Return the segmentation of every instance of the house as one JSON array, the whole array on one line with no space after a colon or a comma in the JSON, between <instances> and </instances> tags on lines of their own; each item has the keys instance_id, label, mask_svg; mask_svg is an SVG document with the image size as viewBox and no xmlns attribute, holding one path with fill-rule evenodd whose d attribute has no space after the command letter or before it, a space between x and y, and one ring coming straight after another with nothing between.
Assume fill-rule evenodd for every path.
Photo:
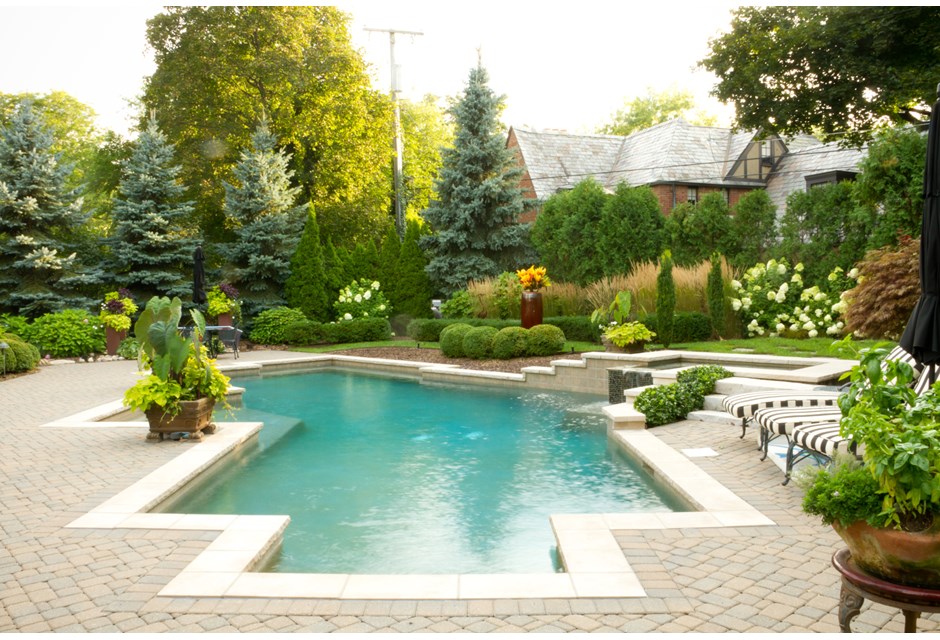
<instances>
[{"instance_id":1,"label":"house","mask_svg":"<svg viewBox=\"0 0 940 640\"><path fill-rule=\"evenodd\" d=\"M865 152L822 143L812 136L802 135L786 140L774 135L761 139L753 132L735 132L728 128L697 126L678 118L626 136L580 135L554 131L537 131L514 127L509 130L507 147L515 150L518 161L524 172L521 182L527 197L543 201L557 192L572 188L585 178L592 177L611 193L621 181L633 186L648 185L657 197L665 216L680 202L695 202L710 192L720 192L732 208L741 196L754 189L765 188L782 216L787 195L795 190L854 177ZM539 212L535 209L522 214L522 222L533 221Z\"/></svg>"}]
</instances>

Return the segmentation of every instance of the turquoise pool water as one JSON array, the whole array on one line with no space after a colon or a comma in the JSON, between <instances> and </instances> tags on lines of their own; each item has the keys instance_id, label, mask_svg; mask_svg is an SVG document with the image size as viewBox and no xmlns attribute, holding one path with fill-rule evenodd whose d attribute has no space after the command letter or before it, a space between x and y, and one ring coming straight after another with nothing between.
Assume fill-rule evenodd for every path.
<instances>
[{"instance_id":1,"label":"turquoise pool water","mask_svg":"<svg viewBox=\"0 0 940 640\"><path fill-rule=\"evenodd\" d=\"M238 455L221 470L200 481L160 510L190 513L289 514L291 518L280 553L268 570L287 572L346 573L521 573L560 570L549 514L683 510L683 505L658 488L607 440L601 404L595 396L428 385L406 379L330 370L238 380L246 390L236 419L265 421L257 447Z\"/></svg>"}]
</instances>

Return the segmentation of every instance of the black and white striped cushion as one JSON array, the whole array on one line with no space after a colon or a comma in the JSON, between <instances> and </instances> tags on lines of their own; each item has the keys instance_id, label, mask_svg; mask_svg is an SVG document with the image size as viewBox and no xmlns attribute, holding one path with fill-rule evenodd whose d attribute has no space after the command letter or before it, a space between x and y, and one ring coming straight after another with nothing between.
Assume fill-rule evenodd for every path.
<instances>
[{"instance_id":1,"label":"black and white striped cushion","mask_svg":"<svg viewBox=\"0 0 940 640\"><path fill-rule=\"evenodd\" d=\"M846 449L848 440L840 435L840 426L839 421L799 425L793 429L792 434L793 444L803 449L820 453L830 458L834 456L837 451Z\"/></svg>"},{"instance_id":2,"label":"black and white striped cushion","mask_svg":"<svg viewBox=\"0 0 940 640\"><path fill-rule=\"evenodd\" d=\"M769 432L781 435L791 435L795 426L824 422L839 421L842 417L841 412L837 406L824 406L822 407L810 407L796 408L792 407L776 408L768 408L757 411L754 415L755 421Z\"/></svg>"},{"instance_id":3,"label":"black and white striped cushion","mask_svg":"<svg viewBox=\"0 0 940 640\"><path fill-rule=\"evenodd\" d=\"M724 410L736 417L746 419L752 418L757 411L768 408L799 407L814 407L835 406L840 393L832 391L789 391L767 391L743 393L725 397L722 402Z\"/></svg>"}]
</instances>

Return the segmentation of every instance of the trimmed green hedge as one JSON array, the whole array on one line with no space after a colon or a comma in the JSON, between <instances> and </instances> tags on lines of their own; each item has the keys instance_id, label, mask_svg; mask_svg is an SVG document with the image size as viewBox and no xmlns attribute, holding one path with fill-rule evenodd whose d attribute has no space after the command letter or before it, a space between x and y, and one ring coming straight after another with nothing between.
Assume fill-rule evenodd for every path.
<instances>
[{"instance_id":1,"label":"trimmed green hedge","mask_svg":"<svg viewBox=\"0 0 940 640\"><path fill-rule=\"evenodd\" d=\"M440 342L440 332L446 327L455 324L464 324L472 326L489 326L499 329L521 325L519 320L498 320L474 318L446 319L414 319L408 324L407 335L414 340L421 342ZM554 325L562 331L568 340L591 342L599 342L600 338L599 329L591 323L590 318L586 316L562 316L543 319L543 324Z\"/></svg>"},{"instance_id":2,"label":"trimmed green hedge","mask_svg":"<svg viewBox=\"0 0 940 640\"><path fill-rule=\"evenodd\" d=\"M731 376L731 373L722 367L715 365L703 365L680 371L677 375L677 382L653 387L642 391L634 402L635 409L645 415L647 426L654 427L682 420L692 411L700 409L704 406L704 396L712 393L717 380Z\"/></svg>"},{"instance_id":3,"label":"trimmed green hedge","mask_svg":"<svg viewBox=\"0 0 940 640\"><path fill-rule=\"evenodd\" d=\"M388 320L381 318L359 318L352 320L335 323L323 324L307 319L294 322L285 327L283 334L286 343L294 345L336 344L383 341L391 338L391 326Z\"/></svg>"},{"instance_id":4,"label":"trimmed green hedge","mask_svg":"<svg viewBox=\"0 0 940 640\"><path fill-rule=\"evenodd\" d=\"M5 336L0 333L0 341L6 342L9 348L4 351L4 363L0 368L0 372L5 371L6 373L21 372L32 370L38 365L40 358L39 350L33 345L21 340L17 337L11 334Z\"/></svg>"},{"instance_id":5,"label":"trimmed green hedge","mask_svg":"<svg viewBox=\"0 0 940 640\"><path fill-rule=\"evenodd\" d=\"M671 343L700 342L710 340L713 332L712 321L708 315L698 312L675 312ZM648 314L640 320L645 326L658 335L656 314ZM660 342L657 338L656 342Z\"/></svg>"}]
</instances>

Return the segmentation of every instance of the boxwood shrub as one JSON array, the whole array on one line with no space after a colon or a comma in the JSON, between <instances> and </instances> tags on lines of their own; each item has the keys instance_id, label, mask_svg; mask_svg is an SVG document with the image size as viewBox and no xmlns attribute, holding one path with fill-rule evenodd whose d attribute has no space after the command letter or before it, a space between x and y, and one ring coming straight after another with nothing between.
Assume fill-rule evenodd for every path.
<instances>
[{"instance_id":1,"label":"boxwood shrub","mask_svg":"<svg viewBox=\"0 0 940 640\"><path fill-rule=\"evenodd\" d=\"M710 317L703 313L697 312L677 312L674 317L673 333L671 343L698 342L710 340L713 332L712 323ZM649 314L639 320L652 331L658 333L656 326L657 322L656 314Z\"/></svg>"},{"instance_id":2,"label":"boxwood shrub","mask_svg":"<svg viewBox=\"0 0 940 640\"><path fill-rule=\"evenodd\" d=\"M477 359L487 359L492 357L494 339L498 332L497 328L490 326L479 326L471 329L464 334L463 345L463 350L466 357Z\"/></svg>"},{"instance_id":3,"label":"boxwood shrub","mask_svg":"<svg viewBox=\"0 0 940 640\"><path fill-rule=\"evenodd\" d=\"M572 341L579 341L596 343L600 342L600 328L594 323L592 323L589 316L558 316L544 319L543 324L553 325L562 330L567 340Z\"/></svg>"},{"instance_id":4,"label":"boxwood shrub","mask_svg":"<svg viewBox=\"0 0 940 640\"><path fill-rule=\"evenodd\" d=\"M547 324L541 324L531 327L528 331L528 345L527 354L533 356L541 356L557 354L563 352L565 341L565 336L562 330L556 326Z\"/></svg>"},{"instance_id":5,"label":"boxwood shrub","mask_svg":"<svg viewBox=\"0 0 940 640\"><path fill-rule=\"evenodd\" d=\"M467 333L474 328L472 325L464 323L458 323L447 326L440 333L440 350L444 356L457 358L464 357L463 340Z\"/></svg>"},{"instance_id":6,"label":"boxwood shrub","mask_svg":"<svg viewBox=\"0 0 940 640\"><path fill-rule=\"evenodd\" d=\"M519 327L521 322L517 319L502 320L473 318L445 319L414 319L408 324L406 332L409 337L420 342L439 342L441 332L444 328L453 324L467 324L471 326L491 326L498 329L514 326ZM544 319L543 324L554 325L561 329L568 340L574 340L590 342L600 342L600 330L592 324L588 316L558 316Z\"/></svg>"},{"instance_id":7,"label":"boxwood shrub","mask_svg":"<svg viewBox=\"0 0 940 640\"><path fill-rule=\"evenodd\" d=\"M253 343L269 345L282 344L286 343L285 331L288 326L296 322L306 320L306 316L301 310L281 306L263 311L254 318L249 338Z\"/></svg>"},{"instance_id":8,"label":"boxwood shrub","mask_svg":"<svg viewBox=\"0 0 940 640\"><path fill-rule=\"evenodd\" d=\"M4 336L0 333L0 341L6 342L9 348L4 351L4 360L5 364L0 365L0 371L4 371L8 373L29 371L33 369L38 365L40 358L40 354L37 348L33 345L23 341L12 335Z\"/></svg>"},{"instance_id":9,"label":"boxwood shrub","mask_svg":"<svg viewBox=\"0 0 940 640\"><path fill-rule=\"evenodd\" d=\"M391 339L391 326L388 320L384 318L368 317L322 325L325 341L338 344L347 343L382 341Z\"/></svg>"},{"instance_id":10,"label":"boxwood shrub","mask_svg":"<svg viewBox=\"0 0 940 640\"><path fill-rule=\"evenodd\" d=\"M285 327L283 334L286 343L292 345L311 345L318 344L325 342L323 326L321 323L307 319L293 322Z\"/></svg>"},{"instance_id":11,"label":"boxwood shrub","mask_svg":"<svg viewBox=\"0 0 940 640\"><path fill-rule=\"evenodd\" d=\"M641 392L634 402L635 409L645 415L648 428L683 420L692 411L701 409L704 404L704 396L712 393L717 380L733 375L722 367L714 365L704 365L680 371L677 375L677 383L657 386Z\"/></svg>"},{"instance_id":12,"label":"boxwood shrub","mask_svg":"<svg viewBox=\"0 0 940 640\"><path fill-rule=\"evenodd\" d=\"M493 357L499 359L510 359L525 356L528 349L528 331L520 326L511 326L499 330L493 340Z\"/></svg>"}]
</instances>

